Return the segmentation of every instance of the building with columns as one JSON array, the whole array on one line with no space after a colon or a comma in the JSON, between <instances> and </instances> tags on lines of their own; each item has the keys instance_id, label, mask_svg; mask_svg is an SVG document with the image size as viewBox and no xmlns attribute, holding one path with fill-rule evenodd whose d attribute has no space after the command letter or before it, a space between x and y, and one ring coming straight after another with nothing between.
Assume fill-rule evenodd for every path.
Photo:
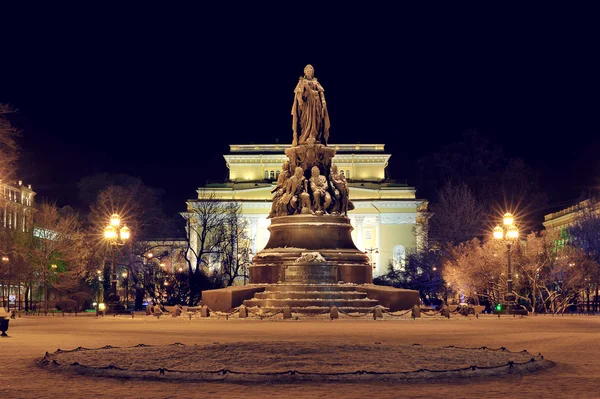
<instances>
[{"instance_id":1,"label":"building with columns","mask_svg":"<svg viewBox=\"0 0 600 399\"><path fill-rule=\"evenodd\" d=\"M18 269L18 265L14 261L12 244L9 238L12 234L19 231L26 232L30 231L33 223L34 201L36 193L32 190L31 185L24 185L22 181L12 182L0 180L0 272L3 276L0 280L0 286L1 306L13 308L18 306L19 310L24 299L24 288L19 279L21 275Z\"/></svg>"},{"instance_id":2,"label":"building with columns","mask_svg":"<svg viewBox=\"0 0 600 399\"><path fill-rule=\"evenodd\" d=\"M355 207L348 215L354 228L352 238L359 249L368 253L374 267L373 276L378 276L386 272L389 262L399 268L403 265L407 251L420 247L426 242L427 226L427 201L416 197L416 190L405 183L386 179L384 173L391 155L385 152L385 144L340 144L329 145L337 151L333 162L346 177L350 187L350 197ZM201 199L212 193L220 201L234 201L241 204L242 216L248 220L248 236L251 240L253 254L263 249L268 242L270 221L267 217L271 209L273 195L271 191L275 186L283 163L288 160L283 151L290 146L278 144L259 144L239 145L230 145L230 152L223 156L230 174L227 182L209 183L197 189L198 199L187 200L188 212ZM194 246L195 237L191 239Z\"/></svg>"},{"instance_id":3,"label":"building with columns","mask_svg":"<svg viewBox=\"0 0 600 399\"><path fill-rule=\"evenodd\" d=\"M23 231L27 231L31 225L33 212L34 198L36 193L32 190L31 185L26 186L20 181L12 183L0 181L0 228L19 229Z\"/></svg>"}]
</instances>

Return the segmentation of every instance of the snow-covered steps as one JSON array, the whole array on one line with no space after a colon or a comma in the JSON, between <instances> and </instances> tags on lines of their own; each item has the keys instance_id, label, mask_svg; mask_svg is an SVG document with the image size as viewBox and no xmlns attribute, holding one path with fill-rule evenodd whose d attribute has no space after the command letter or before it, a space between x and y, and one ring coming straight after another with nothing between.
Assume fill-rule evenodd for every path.
<instances>
[{"instance_id":1,"label":"snow-covered steps","mask_svg":"<svg viewBox=\"0 0 600 399\"><path fill-rule=\"evenodd\" d=\"M364 292L350 291L267 291L255 294L254 298L257 299L315 299L366 299L368 295Z\"/></svg>"},{"instance_id":2,"label":"snow-covered steps","mask_svg":"<svg viewBox=\"0 0 600 399\"><path fill-rule=\"evenodd\" d=\"M348 313L352 312L367 313L379 304L377 300L368 298L367 293L361 290L359 285L351 284L272 284L265 287L264 291L255 294L253 299L244 300L244 305L257 311L264 311L291 307L293 312L306 313L325 313L334 306Z\"/></svg>"}]
</instances>

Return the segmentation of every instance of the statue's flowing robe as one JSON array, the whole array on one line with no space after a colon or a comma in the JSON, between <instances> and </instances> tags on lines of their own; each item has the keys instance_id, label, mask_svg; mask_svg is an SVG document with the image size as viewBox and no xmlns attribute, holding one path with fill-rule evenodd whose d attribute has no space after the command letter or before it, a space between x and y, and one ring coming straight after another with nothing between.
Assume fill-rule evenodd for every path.
<instances>
[{"instance_id":1,"label":"statue's flowing robe","mask_svg":"<svg viewBox=\"0 0 600 399\"><path fill-rule=\"evenodd\" d=\"M327 108L323 106L322 101L324 101L324 90L315 77L311 80L301 77L294 91L295 94L292 108L294 143L298 137L298 143L304 143L307 139L311 137L320 142L326 144L329 136L330 122ZM299 98L303 99L303 104L300 106Z\"/></svg>"}]
</instances>

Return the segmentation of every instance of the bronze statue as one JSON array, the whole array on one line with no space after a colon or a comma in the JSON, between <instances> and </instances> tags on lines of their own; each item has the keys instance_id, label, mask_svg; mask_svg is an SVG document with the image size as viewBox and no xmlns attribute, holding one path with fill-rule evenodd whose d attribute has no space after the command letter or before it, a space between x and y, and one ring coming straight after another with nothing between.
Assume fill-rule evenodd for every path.
<instances>
[{"instance_id":1,"label":"bronze statue","mask_svg":"<svg viewBox=\"0 0 600 399\"><path fill-rule=\"evenodd\" d=\"M276 214L277 203L282 196L284 194L287 180L290 176L289 167L289 161L285 161L282 165L282 169L278 177L276 187L271 190L271 193L275 193L273 198L271 211L268 218L273 218Z\"/></svg>"},{"instance_id":2,"label":"bronze statue","mask_svg":"<svg viewBox=\"0 0 600 399\"><path fill-rule=\"evenodd\" d=\"M310 213L310 197L307 191L307 182L305 176L304 178L302 168L297 167L293 176L287 179L284 193L283 194L277 203L276 211L277 215L287 215L301 213Z\"/></svg>"},{"instance_id":3,"label":"bronze statue","mask_svg":"<svg viewBox=\"0 0 600 399\"><path fill-rule=\"evenodd\" d=\"M320 174L320 170L317 166L313 166L311 170L310 186L313 196L313 209L317 215L321 215L326 212L330 205L332 200L331 196L328 191L328 185L326 177Z\"/></svg>"},{"instance_id":4,"label":"bronze statue","mask_svg":"<svg viewBox=\"0 0 600 399\"><path fill-rule=\"evenodd\" d=\"M304 76L300 78L298 83L294 91L295 95L291 113L293 118L292 126L293 132L293 147L307 142L308 140L321 142L326 145L329 136L330 122L325 99L323 88L314 76L314 68L309 64L304 69Z\"/></svg>"},{"instance_id":5,"label":"bronze statue","mask_svg":"<svg viewBox=\"0 0 600 399\"><path fill-rule=\"evenodd\" d=\"M337 165L333 164L331 167L330 177L329 175L331 187L334 194L335 203L333 211L335 215L335 213L347 215L348 210L354 209L354 205L352 203L349 198L349 190L347 182L345 176L338 171Z\"/></svg>"}]
</instances>

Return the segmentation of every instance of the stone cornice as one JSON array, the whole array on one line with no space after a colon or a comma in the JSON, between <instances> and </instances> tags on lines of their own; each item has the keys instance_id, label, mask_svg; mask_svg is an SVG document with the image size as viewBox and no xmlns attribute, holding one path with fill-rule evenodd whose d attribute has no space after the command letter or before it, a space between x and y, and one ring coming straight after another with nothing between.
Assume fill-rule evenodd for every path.
<instances>
[{"instance_id":1,"label":"stone cornice","mask_svg":"<svg viewBox=\"0 0 600 399\"><path fill-rule=\"evenodd\" d=\"M230 153L261 153L283 152L285 149L290 148L290 144L232 144L230 147ZM328 146L341 153L354 152L358 153L365 152L377 152L384 151L385 144L331 144Z\"/></svg>"},{"instance_id":2,"label":"stone cornice","mask_svg":"<svg viewBox=\"0 0 600 399\"><path fill-rule=\"evenodd\" d=\"M281 164L289 159L284 154L228 154L223 156L228 165L234 164ZM348 163L371 164L381 164L386 165L391 157L391 154L378 154L337 154L333 160L333 163Z\"/></svg>"}]
</instances>

